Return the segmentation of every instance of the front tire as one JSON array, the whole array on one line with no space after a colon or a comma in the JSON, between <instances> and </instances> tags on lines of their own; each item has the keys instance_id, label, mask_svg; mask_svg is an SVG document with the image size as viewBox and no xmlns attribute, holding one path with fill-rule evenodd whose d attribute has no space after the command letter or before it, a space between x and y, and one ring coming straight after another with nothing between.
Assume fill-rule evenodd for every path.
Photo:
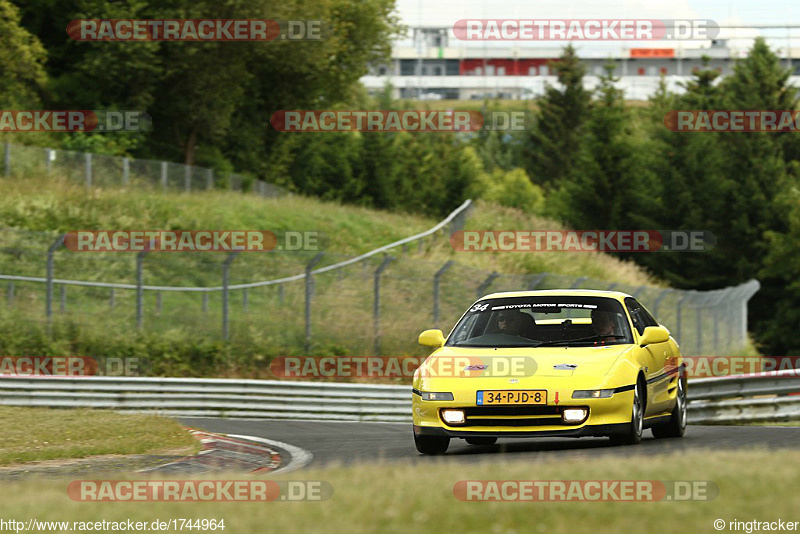
<instances>
[{"instance_id":1,"label":"front tire","mask_svg":"<svg viewBox=\"0 0 800 534\"><path fill-rule=\"evenodd\" d=\"M679 378L678 383L678 391L676 397L676 405L672 412L670 420L667 424L655 426L651 429L655 438L675 438L682 437L685 433L687 418L687 411L686 388L685 379Z\"/></svg>"},{"instance_id":2,"label":"front tire","mask_svg":"<svg viewBox=\"0 0 800 534\"><path fill-rule=\"evenodd\" d=\"M445 453L449 445L450 437L434 436L419 436L415 434L414 439L415 445L417 449L421 454L432 455L440 455Z\"/></svg>"},{"instance_id":3,"label":"front tire","mask_svg":"<svg viewBox=\"0 0 800 534\"><path fill-rule=\"evenodd\" d=\"M644 390L641 379L638 380L634 388L634 398L632 403L631 416L631 421L626 427L624 434L616 435L611 437L612 443L619 445L631 445L640 443L642 436L645 407L644 396Z\"/></svg>"}]
</instances>

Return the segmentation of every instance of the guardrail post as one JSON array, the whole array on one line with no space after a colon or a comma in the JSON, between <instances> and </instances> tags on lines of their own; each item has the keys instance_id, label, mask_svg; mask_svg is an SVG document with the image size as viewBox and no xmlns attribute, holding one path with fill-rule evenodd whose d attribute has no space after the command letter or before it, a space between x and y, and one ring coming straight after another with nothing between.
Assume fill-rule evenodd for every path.
<instances>
[{"instance_id":1,"label":"guardrail post","mask_svg":"<svg viewBox=\"0 0 800 534\"><path fill-rule=\"evenodd\" d=\"M439 315L439 298L440 280L443 274L455 263L452 259L443 265L434 275L433 282L433 323L434 327L438 327Z\"/></svg>"},{"instance_id":2,"label":"guardrail post","mask_svg":"<svg viewBox=\"0 0 800 534\"><path fill-rule=\"evenodd\" d=\"M380 277L385 268L396 258L389 256L385 256L382 262L374 273L374 295L373 310L374 332L374 351L376 356L380 354Z\"/></svg>"},{"instance_id":3,"label":"guardrail post","mask_svg":"<svg viewBox=\"0 0 800 534\"><path fill-rule=\"evenodd\" d=\"M90 188L92 184L92 153L85 153L85 174L86 188Z\"/></svg>"},{"instance_id":4,"label":"guardrail post","mask_svg":"<svg viewBox=\"0 0 800 534\"><path fill-rule=\"evenodd\" d=\"M129 158L125 157L124 157L122 161L123 169L123 174L122 178L123 182L123 185L126 186L129 184Z\"/></svg>"},{"instance_id":5,"label":"guardrail post","mask_svg":"<svg viewBox=\"0 0 800 534\"><path fill-rule=\"evenodd\" d=\"M162 160L161 165L161 173L160 180L161 178L162 189L165 190L167 189L167 162Z\"/></svg>"},{"instance_id":6,"label":"guardrail post","mask_svg":"<svg viewBox=\"0 0 800 534\"><path fill-rule=\"evenodd\" d=\"M144 256L150 251L146 250L138 251L136 258L136 313L137 329L141 329L143 325L143 299L144 295L143 284L143 262Z\"/></svg>"},{"instance_id":7,"label":"guardrail post","mask_svg":"<svg viewBox=\"0 0 800 534\"><path fill-rule=\"evenodd\" d=\"M65 238L65 234L61 234L51 245L48 249L46 258L46 315L48 330L49 331L51 326L52 318L53 281L53 268L54 254L58 248L62 246Z\"/></svg>"},{"instance_id":8,"label":"guardrail post","mask_svg":"<svg viewBox=\"0 0 800 534\"><path fill-rule=\"evenodd\" d=\"M237 250L230 253L223 264L222 295L222 328L223 338L226 342L229 338L229 272L231 263L241 251Z\"/></svg>"},{"instance_id":9,"label":"guardrail post","mask_svg":"<svg viewBox=\"0 0 800 534\"><path fill-rule=\"evenodd\" d=\"M11 153L10 144L7 140L4 144L4 176L10 176L11 168Z\"/></svg>"},{"instance_id":10,"label":"guardrail post","mask_svg":"<svg viewBox=\"0 0 800 534\"><path fill-rule=\"evenodd\" d=\"M323 252L319 252L314 257L306 266L305 273L305 302L304 311L305 333L305 342L304 349L306 354L310 353L311 345L311 303L313 295L313 281L312 270L321 260L324 254Z\"/></svg>"},{"instance_id":11,"label":"guardrail post","mask_svg":"<svg viewBox=\"0 0 800 534\"><path fill-rule=\"evenodd\" d=\"M476 293L477 298L483 297L484 293L493 282L499 275L496 271L490 274L478 287Z\"/></svg>"}]
</instances>

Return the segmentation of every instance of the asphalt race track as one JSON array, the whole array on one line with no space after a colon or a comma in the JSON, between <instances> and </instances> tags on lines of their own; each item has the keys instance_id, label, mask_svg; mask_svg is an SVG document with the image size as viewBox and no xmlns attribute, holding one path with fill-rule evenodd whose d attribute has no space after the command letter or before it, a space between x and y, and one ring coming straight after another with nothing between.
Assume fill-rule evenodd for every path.
<instances>
[{"instance_id":1,"label":"asphalt race track","mask_svg":"<svg viewBox=\"0 0 800 534\"><path fill-rule=\"evenodd\" d=\"M730 426L690 426L682 439L654 439L646 429L642 443L636 446L612 446L609 439L601 438L584 438L500 439L495 446L472 446L459 439L452 440L445 457L467 461L486 461L501 457L505 460L577 459L607 455L655 454L707 449L716 451L749 448L800 448L800 427ZM418 454L413 443L410 423L330 422L226 419L208 418L186 418L179 421L186 426L218 433L245 435L269 439L296 446L313 454L313 459L307 466L316 467L331 463L349 465L361 462L390 461L438 461L437 457L425 457Z\"/></svg>"}]
</instances>

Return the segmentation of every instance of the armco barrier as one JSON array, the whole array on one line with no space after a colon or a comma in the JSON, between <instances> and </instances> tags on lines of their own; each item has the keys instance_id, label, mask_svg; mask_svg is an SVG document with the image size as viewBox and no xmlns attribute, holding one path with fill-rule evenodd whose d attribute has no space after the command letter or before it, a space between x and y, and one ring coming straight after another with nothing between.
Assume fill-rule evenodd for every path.
<instances>
[{"instance_id":1,"label":"armco barrier","mask_svg":"<svg viewBox=\"0 0 800 534\"><path fill-rule=\"evenodd\" d=\"M81 407L101 408L137 412L153 411L164 415L177 416L232 417L306 420L410 422L410 386L263 380L173 378L105 377L36 377L4 376L0 379L0 405L31 406L62 408ZM800 396L786 394L800 391L800 376L790 370L752 375L696 379L689 382L689 421L694 424L783 421L800 419Z\"/></svg>"}]
</instances>

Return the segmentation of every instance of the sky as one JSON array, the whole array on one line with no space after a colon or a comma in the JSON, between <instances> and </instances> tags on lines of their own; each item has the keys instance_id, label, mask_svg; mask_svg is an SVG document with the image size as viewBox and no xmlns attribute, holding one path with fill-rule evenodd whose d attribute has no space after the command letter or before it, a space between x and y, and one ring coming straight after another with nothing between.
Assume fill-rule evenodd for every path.
<instances>
[{"instance_id":1,"label":"sky","mask_svg":"<svg viewBox=\"0 0 800 534\"><path fill-rule=\"evenodd\" d=\"M633 18L650 19L711 19L721 25L730 24L795 24L798 28L770 30L749 28L743 29L722 29L719 38L730 39L730 44L733 48L748 49L754 37L762 34L773 48L785 49L788 43L792 48L800 48L800 2L796 0L673 0L666 2L631 0L574 0L570 1L534 0L397 0L397 11L403 23L409 26L417 25L451 27L455 21L463 18L494 19L506 18L517 19L595 19ZM618 49L637 45L631 41L622 43L581 42L578 49ZM684 41L680 44L686 48L708 46L708 42ZM540 42L534 46L560 48L564 43ZM651 42L645 46L655 47L668 45Z\"/></svg>"}]
</instances>

